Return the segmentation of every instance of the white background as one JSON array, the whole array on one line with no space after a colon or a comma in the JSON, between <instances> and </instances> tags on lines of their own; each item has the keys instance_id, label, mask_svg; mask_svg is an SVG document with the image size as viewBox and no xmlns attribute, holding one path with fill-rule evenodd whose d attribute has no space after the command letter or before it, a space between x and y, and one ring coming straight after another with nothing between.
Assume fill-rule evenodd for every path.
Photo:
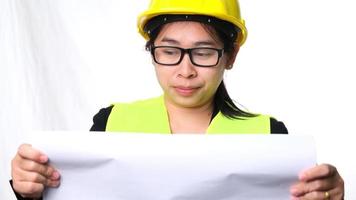
<instances>
[{"instance_id":1,"label":"white background","mask_svg":"<svg viewBox=\"0 0 356 200\"><path fill-rule=\"evenodd\" d=\"M147 7L148 1L136 0L126 1L108 0L0 0L0 175L0 199L14 199L7 182L10 177L10 161L25 134L30 130L88 130L91 125L91 118L101 107L105 107L116 101L126 101L155 96L161 92L155 78L149 55L144 50L144 41L136 31L136 16ZM291 134L313 134L317 141L319 163L331 163L337 166L346 182L346 199L356 199L356 166L354 138L355 128L356 99L353 91L356 84L354 68L356 67L355 54L356 50L355 7L352 0L293 0L241 0L240 5L249 33L247 41L241 49L233 69L226 74L227 87L232 97L251 111L272 115L286 124Z\"/></svg>"}]
</instances>

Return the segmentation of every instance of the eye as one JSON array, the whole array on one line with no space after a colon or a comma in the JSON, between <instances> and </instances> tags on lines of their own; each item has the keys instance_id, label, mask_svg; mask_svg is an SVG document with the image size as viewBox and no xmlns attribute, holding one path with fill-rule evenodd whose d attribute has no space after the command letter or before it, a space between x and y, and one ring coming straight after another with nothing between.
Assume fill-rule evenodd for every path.
<instances>
[{"instance_id":1,"label":"eye","mask_svg":"<svg viewBox=\"0 0 356 200\"><path fill-rule=\"evenodd\" d=\"M193 53L194 56L203 57L209 57L214 56L215 52L213 50L207 49L196 49Z\"/></svg>"},{"instance_id":2,"label":"eye","mask_svg":"<svg viewBox=\"0 0 356 200\"><path fill-rule=\"evenodd\" d=\"M176 55L180 54L180 51L176 49L168 48L164 48L166 49L162 49L162 53L165 55L172 56L172 55Z\"/></svg>"}]
</instances>

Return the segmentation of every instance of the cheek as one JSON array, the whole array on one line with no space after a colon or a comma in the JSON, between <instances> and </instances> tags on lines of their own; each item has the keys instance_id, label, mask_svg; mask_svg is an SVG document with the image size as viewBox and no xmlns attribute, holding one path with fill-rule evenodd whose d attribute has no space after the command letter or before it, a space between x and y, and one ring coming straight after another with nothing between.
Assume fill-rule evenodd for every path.
<instances>
[{"instance_id":1,"label":"cheek","mask_svg":"<svg viewBox=\"0 0 356 200\"><path fill-rule=\"evenodd\" d=\"M214 72L212 72L211 78L212 76L214 80L218 82L220 82L223 78L225 70L225 67L223 66L217 66L217 68L215 68Z\"/></svg>"},{"instance_id":2,"label":"cheek","mask_svg":"<svg viewBox=\"0 0 356 200\"><path fill-rule=\"evenodd\" d=\"M219 68L213 70L208 73L205 73L205 77L204 77L207 88L210 91L215 91L220 84L223 79L224 72L225 70L221 67L219 65Z\"/></svg>"},{"instance_id":3,"label":"cheek","mask_svg":"<svg viewBox=\"0 0 356 200\"><path fill-rule=\"evenodd\" d=\"M157 79L162 88L163 88L167 87L169 80L169 70L165 69L163 69L163 68L159 66L155 66L155 71Z\"/></svg>"}]
</instances>

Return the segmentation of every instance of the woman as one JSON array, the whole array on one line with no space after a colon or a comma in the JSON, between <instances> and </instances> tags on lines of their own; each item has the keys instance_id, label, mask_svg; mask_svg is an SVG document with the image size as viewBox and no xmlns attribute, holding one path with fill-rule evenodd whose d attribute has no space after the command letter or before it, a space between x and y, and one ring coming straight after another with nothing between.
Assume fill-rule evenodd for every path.
<instances>
[{"instance_id":1,"label":"woman","mask_svg":"<svg viewBox=\"0 0 356 200\"><path fill-rule=\"evenodd\" d=\"M138 22L139 31L147 40L146 49L151 53L158 81L163 90L163 96L127 104L115 104L100 111L94 118L94 124L90 130L95 131L114 131L160 133L256 133L288 133L284 124L268 116L253 114L240 110L233 102L229 96L224 85L223 79L224 71L232 68L236 56L247 35L247 31L240 16L238 3L234 0L152 0L149 9L140 16ZM60 182L60 174L54 167L49 165L47 155L25 144L20 146L19 150L12 163L13 188L17 195L18 199L29 198L39 198L46 187L57 187ZM292 199L343 199L344 191L343 181L335 167L327 164L322 164L300 173L299 182L292 186L290 191Z\"/></svg>"}]
</instances>

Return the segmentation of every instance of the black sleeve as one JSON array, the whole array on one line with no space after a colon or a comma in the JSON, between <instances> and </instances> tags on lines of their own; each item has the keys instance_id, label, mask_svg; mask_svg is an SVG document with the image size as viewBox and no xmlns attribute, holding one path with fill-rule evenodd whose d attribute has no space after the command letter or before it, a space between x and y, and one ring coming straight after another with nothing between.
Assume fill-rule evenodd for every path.
<instances>
[{"instance_id":1,"label":"black sleeve","mask_svg":"<svg viewBox=\"0 0 356 200\"><path fill-rule=\"evenodd\" d=\"M105 131L106 129L106 127L107 121L113 107L113 105L106 108L102 108L93 118L93 124L90 130L91 131Z\"/></svg>"},{"instance_id":2,"label":"black sleeve","mask_svg":"<svg viewBox=\"0 0 356 200\"><path fill-rule=\"evenodd\" d=\"M276 119L272 118L270 118L270 124L271 134L288 134L288 130L287 129L283 122L277 121Z\"/></svg>"}]
</instances>

